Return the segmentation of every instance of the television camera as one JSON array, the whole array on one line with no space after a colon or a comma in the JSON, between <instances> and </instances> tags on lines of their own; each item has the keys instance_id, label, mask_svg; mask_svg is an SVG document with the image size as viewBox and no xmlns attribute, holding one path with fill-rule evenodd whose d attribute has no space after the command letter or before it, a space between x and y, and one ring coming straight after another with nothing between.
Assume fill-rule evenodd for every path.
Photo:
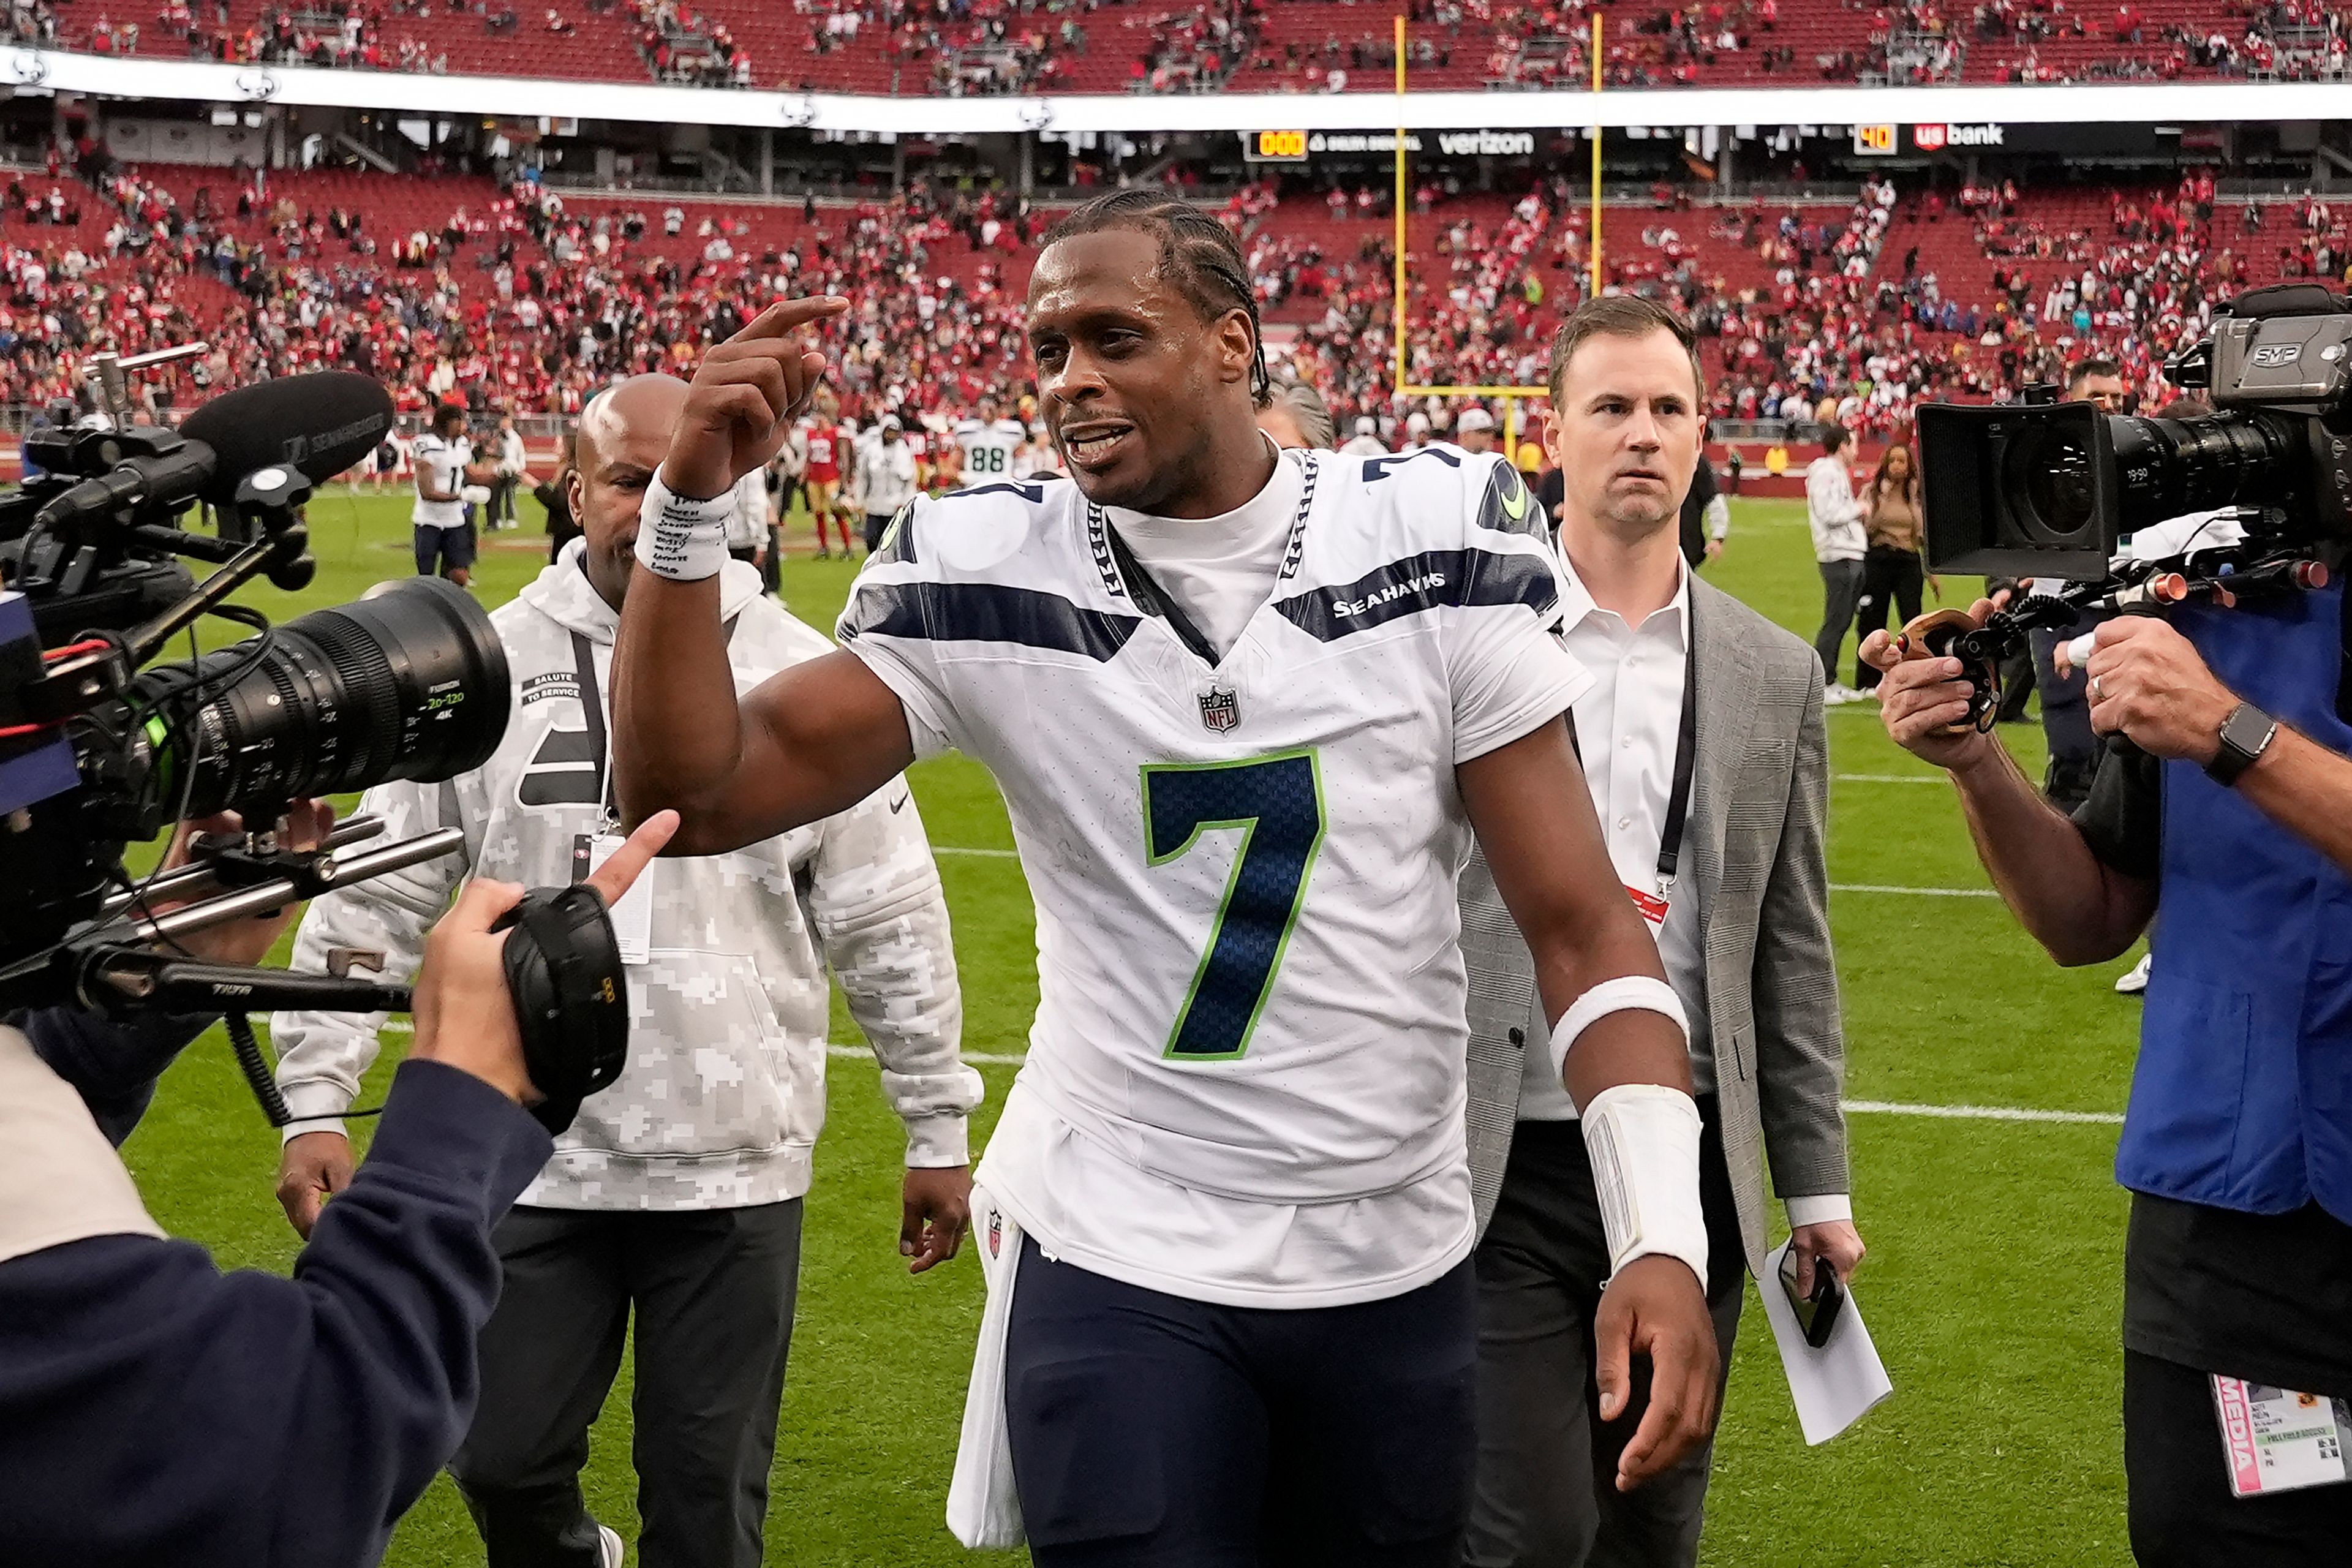
<instances>
[{"instance_id":1,"label":"television camera","mask_svg":"<svg viewBox=\"0 0 2352 1568\"><path fill-rule=\"evenodd\" d=\"M383 823L363 816L338 825L323 846L299 849L279 836L293 801L400 780L445 781L486 763L505 732L512 695L504 649L488 616L463 588L436 578L410 578L277 626L228 596L257 576L289 592L308 585L317 571L302 511L314 486L372 455L392 428L391 397L369 377L334 371L266 382L214 398L174 431L128 418L127 376L195 352L201 343L132 359L98 354L88 372L104 411L69 428L33 432L25 444L27 479L0 507L0 1010L66 1005L105 1014L224 1012L241 1069L274 1126L291 1120L244 1014L257 1008L407 1011L410 989L353 974L381 955L339 952L323 975L201 962L174 947L182 937L453 852L464 840L455 827L382 845ZM531 1076L567 1122L580 1097L617 1079L625 1049L625 991L608 919L591 891L528 897L507 950ZM122 852L182 821L235 811L244 831L194 837L185 865L133 879ZM233 647L196 652L194 623L209 614L257 633ZM183 527L183 515L201 502L217 521L211 533ZM192 656L175 663L150 664L184 632ZM184 561L216 568L199 584Z\"/></svg>"},{"instance_id":2,"label":"television camera","mask_svg":"<svg viewBox=\"0 0 2352 1568\"><path fill-rule=\"evenodd\" d=\"M2310 284L2254 289L2230 303L2210 336L2172 358L2166 374L2176 386L2206 391L2214 412L2187 419L2104 415L2090 403L2057 403L2054 388L2036 388L2020 404L1990 406L1926 405L1917 414L1928 570L2063 580L2063 589L2016 598L1979 627L1958 610L1925 615L1904 628L1906 644L1961 660L1972 690L1970 723L1990 729L2000 706L1998 668L2037 628L2067 629L2087 612L2155 613L2194 599L2232 604L2326 586L2352 541L2352 301ZM2116 558L2124 538L2165 520L2200 512L2211 514L2169 551Z\"/></svg>"}]
</instances>

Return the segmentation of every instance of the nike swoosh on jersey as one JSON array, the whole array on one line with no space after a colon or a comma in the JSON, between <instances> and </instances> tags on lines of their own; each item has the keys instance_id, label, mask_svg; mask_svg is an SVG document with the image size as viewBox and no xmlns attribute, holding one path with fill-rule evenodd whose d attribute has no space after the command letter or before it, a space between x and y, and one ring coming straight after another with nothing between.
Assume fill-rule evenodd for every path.
<instances>
[{"instance_id":1,"label":"nike swoosh on jersey","mask_svg":"<svg viewBox=\"0 0 2352 1568\"><path fill-rule=\"evenodd\" d=\"M1476 526L1496 531L1538 537L1539 510L1531 504L1533 499L1517 471L1506 463L1495 467L1475 517Z\"/></svg>"}]
</instances>

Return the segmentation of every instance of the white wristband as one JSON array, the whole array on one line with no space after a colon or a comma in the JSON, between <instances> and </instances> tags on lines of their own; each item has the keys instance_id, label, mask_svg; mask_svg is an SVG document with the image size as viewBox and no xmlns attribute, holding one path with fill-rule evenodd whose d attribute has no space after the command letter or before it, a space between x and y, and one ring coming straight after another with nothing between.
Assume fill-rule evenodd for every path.
<instances>
[{"instance_id":1,"label":"white wristband","mask_svg":"<svg viewBox=\"0 0 2352 1568\"><path fill-rule=\"evenodd\" d=\"M1707 1280L1708 1242L1699 1189L1700 1114L1692 1098L1680 1090L1653 1084L1620 1084L1604 1090L1580 1110L1580 1120L1613 1275L1642 1256L1663 1255L1684 1260L1705 1289Z\"/></svg>"},{"instance_id":2,"label":"white wristband","mask_svg":"<svg viewBox=\"0 0 2352 1568\"><path fill-rule=\"evenodd\" d=\"M725 537L737 508L732 486L709 500L680 496L669 489L658 468L647 485L640 508L640 528L635 542L635 559L650 572L674 582L697 582L718 574L730 559Z\"/></svg>"},{"instance_id":3,"label":"white wristband","mask_svg":"<svg viewBox=\"0 0 2352 1568\"><path fill-rule=\"evenodd\" d=\"M1600 1018L1619 1011L1642 1010L1656 1012L1671 1019L1688 1040L1688 1019L1676 993L1664 981L1644 975L1622 975L1600 983L1579 997L1553 1027L1549 1042L1554 1079L1564 1079L1566 1061L1570 1049L1582 1032Z\"/></svg>"}]
</instances>

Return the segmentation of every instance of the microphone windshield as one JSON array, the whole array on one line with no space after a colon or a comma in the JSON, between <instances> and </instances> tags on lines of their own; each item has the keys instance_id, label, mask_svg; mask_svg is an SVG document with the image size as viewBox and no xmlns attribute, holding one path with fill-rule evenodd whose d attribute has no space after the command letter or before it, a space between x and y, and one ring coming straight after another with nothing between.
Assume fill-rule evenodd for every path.
<instances>
[{"instance_id":1,"label":"microphone windshield","mask_svg":"<svg viewBox=\"0 0 2352 1568\"><path fill-rule=\"evenodd\" d=\"M389 392L374 379L351 372L329 371L269 380L224 394L195 409L180 427L184 437L208 446L215 456L212 479L201 494L204 500L216 506L232 503L239 483L251 471L275 464L291 467L316 484L354 467L385 439L394 420L394 405Z\"/></svg>"}]
</instances>

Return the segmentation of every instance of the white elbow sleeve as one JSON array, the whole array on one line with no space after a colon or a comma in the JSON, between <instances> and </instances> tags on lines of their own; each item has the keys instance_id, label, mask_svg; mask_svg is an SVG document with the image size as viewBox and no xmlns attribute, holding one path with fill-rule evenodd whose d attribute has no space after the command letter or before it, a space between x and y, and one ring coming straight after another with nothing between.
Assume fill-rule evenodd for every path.
<instances>
[{"instance_id":1,"label":"white elbow sleeve","mask_svg":"<svg viewBox=\"0 0 2352 1568\"><path fill-rule=\"evenodd\" d=\"M1549 1045L1554 1075L1564 1078L1567 1057L1578 1038L1590 1026L1612 1013L1632 1010L1654 1011L1669 1018L1688 1040L1688 1019L1676 993L1664 980L1643 975L1622 975L1599 983L1578 998L1552 1028Z\"/></svg>"}]
</instances>

